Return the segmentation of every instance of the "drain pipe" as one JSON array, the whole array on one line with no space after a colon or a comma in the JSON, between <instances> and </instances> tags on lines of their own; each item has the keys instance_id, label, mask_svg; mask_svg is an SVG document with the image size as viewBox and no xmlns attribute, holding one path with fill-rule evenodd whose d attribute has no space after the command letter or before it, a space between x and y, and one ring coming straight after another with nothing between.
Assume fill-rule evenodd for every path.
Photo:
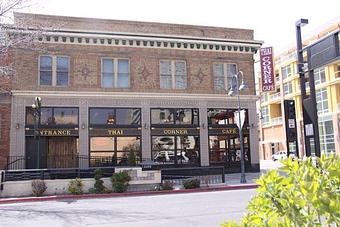
<instances>
[{"instance_id":1,"label":"drain pipe","mask_svg":"<svg viewBox=\"0 0 340 227\"><path fill-rule=\"evenodd\" d=\"M5 171L0 171L0 191L3 191L4 185L3 184L5 180Z\"/></svg>"}]
</instances>

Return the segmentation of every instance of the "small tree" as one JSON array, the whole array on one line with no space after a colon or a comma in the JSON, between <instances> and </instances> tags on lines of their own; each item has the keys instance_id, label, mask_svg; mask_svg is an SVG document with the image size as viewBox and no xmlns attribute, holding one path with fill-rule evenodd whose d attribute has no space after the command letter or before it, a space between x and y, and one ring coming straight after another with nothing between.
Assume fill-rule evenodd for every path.
<instances>
[{"instance_id":1,"label":"small tree","mask_svg":"<svg viewBox=\"0 0 340 227\"><path fill-rule=\"evenodd\" d=\"M130 150L128 154L128 164L131 166L136 166L137 162L136 163L136 158L135 151L131 150Z\"/></svg>"},{"instance_id":2,"label":"small tree","mask_svg":"<svg viewBox=\"0 0 340 227\"><path fill-rule=\"evenodd\" d=\"M127 191L129 184L129 180L130 182L131 178L128 173L127 171L121 171L123 172L114 173L112 177L111 178L113 191L119 193Z\"/></svg>"},{"instance_id":3,"label":"small tree","mask_svg":"<svg viewBox=\"0 0 340 227\"><path fill-rule=\"evenodd\" d=\"M31 184L32 188L32 191L33 195L37 196L41 196L45 192L47 188L46 184L44 180L36 179L38 180L33 180Z\"/></svg>"},{"instance_id":4,"label":"small tree","mask_svg":"<svg viewBox=\"0 0 340 227\"><path fill-rule=\"evenodd\" d=\"M94 189L95 193L104 193L105 189L104 182L105 181L101 180L102 176L102 170L100 169L96 169L94 173L95 174L94 178L95 180Z\"/></svg>"},{"instance_id":5,"label":"small tree","mask_svg":"<svg viewBox=\"0 0 340 227\"><path fill-rule=\"evenodd\" d=\"M241 226L332 226L340 226L340 157L333 155L328 156L324 155L314 161L310 156L306 161L302 161L289 159L282 161L283 167L279 169L284 173L282 175L277 171L270 171L256 182L259 184L258 193L250 202L247 208L249 212L243 217ZM239 226L235 223L231 222L221 226Z\"/></svg>"},{"instance_id":6,"label":"small tree","mask_svg":"<svg viewBox=\"0 0 340 227\"><path fill-rule=\"evenodd\" d=\"M76 178L72 180L69 183L68 191L72 194L83 194L83 183L81 179L80 178Z\"/></svg>"}]
</instances>

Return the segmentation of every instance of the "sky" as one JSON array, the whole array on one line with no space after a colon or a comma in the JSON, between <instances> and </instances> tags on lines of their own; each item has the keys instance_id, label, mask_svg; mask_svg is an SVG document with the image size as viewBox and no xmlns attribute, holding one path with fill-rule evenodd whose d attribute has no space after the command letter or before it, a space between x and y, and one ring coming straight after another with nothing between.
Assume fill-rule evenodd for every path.
<instances>
[{"instance_id":1,"label":"sky","mask_svg":"<svg viewBox=\"0 0 340 227\"><path fill-rule=\"evenodd\" d=\"M302 37L307 37L320 26L324 26L332 20L340 22L340 2L336 0L324 0L320 1L306 0L286 0L282 1L268 0L168 0L92 0L32 0L31 8L22 10L25 12L69 16L112 19L145 21L169 23L213 26L224 27L253 29L256 40L264 41L264 46L273 46L275 51L279 52L291 47L295 46L295 22L301 18L306 18L310 21L308 25L302 28Z\"/></svg>"}]
</instances>

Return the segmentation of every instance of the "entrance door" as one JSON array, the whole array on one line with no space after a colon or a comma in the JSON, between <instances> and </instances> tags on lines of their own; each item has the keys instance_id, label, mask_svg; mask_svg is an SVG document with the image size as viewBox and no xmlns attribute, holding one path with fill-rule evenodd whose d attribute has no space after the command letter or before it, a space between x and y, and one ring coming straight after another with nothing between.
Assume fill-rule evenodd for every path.
<instances>
[{"instance_id":1,"label":"entrance door","mask_svg":"<svg viewBox=\"0 0 340 227\"><path fill-rule=\"evenodd\" d=\"M78 156L77 143L77 138L75 137L49 137L48 140L47 163L47 168L77 168L79 164Z\"/></svg>"},{"instance_id":2,"label":"entrance door","mask_svg":"<svg viewBox=\"0 0 340 227\"><path fill-rule=\"evenodd\" d=\"M38 162L38 150L37 148L38 140L33 137L26 137L26 169L37 169L46 168L46 159L47 145L47 141L46 137L40 137L39 142L40 146L39 153L40 158L39 159L39 165Z\"/></svg>"}]
</instances>

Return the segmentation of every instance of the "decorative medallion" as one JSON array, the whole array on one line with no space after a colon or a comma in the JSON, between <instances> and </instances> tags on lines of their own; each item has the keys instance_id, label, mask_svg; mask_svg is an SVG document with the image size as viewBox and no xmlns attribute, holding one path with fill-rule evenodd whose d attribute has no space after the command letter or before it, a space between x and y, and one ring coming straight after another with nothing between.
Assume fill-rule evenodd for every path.
<instances>
[{"instance_id":1,"label":"decorative medallion","mask_svg":"<svg viewBox=\"0 0 340 227\"><path fill-rule=\"evenodd\" d=\"M85 65L79 70L78 71L84 79L84 80L88 80L87 79L90 75L91 71L85 62Z\"/></svg>"},{"instance_id":2,"label":"decorative medallion","mask_svg":"<svg viewBox=\"0 0 340 227\"><path fill-rule=\"evenodd\" d=\"M201 84L203 81L204 77L208 76L202 72L202 68L201 67L196 75L194 75L200 82Z\"/></svg>"},{"instance_id":3,"label":"decorative medallion","mask_svg":"<svg viewBox=\"0 0 340 227\"><path fill-rule=\"evenodd\" d=\"M146 81L150 74L150 73L147 69L145 65L145 63L144 63L141 70L140 70L139 74L142 75L143 80Z\"/></svg>"}]
</instances>

